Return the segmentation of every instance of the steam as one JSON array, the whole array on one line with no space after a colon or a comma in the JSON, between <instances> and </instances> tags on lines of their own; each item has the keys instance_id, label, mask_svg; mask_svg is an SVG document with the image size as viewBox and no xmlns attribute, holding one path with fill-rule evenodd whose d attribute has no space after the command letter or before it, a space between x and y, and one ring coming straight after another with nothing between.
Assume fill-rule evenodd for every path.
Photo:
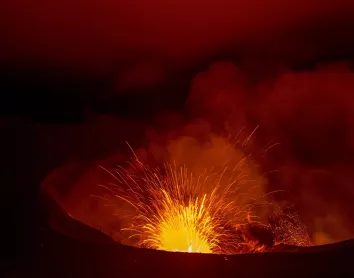
<instances>
[{"instance_id":1,"label":"steam","mask_svg":"<svg viewBox=\"0 0 354 278\"><path fill-rule=\"evenodd\" d=\"M354 197L353 176L349 169L353 166L353 154L354 102L352 96L354 89L354 74L347 63L319 65L316 70L296 72L283 69L280 74L265 78L259 82L251 82L252 76L245 75L241 69L230 63L223 62L212 65L208 71L197 76L194 80L189 98L189 109L219 126L223 124L229 130L238 130L244 125L259 124L261 127L256 136L260 144L274 138L281 144L277 150L269 151L268 156L271 168L279 170L270 186L289 191L290 197L300 209L302 214L308 220L307 224L313 231L313 239L315 243L326 243L350 238L353 234L353 224L351 199Z\"/></svg>"},{"instance_id":2,"label":"steam","mask_svg":"<svg viewBox=\"0 0 354 278\"><path fill-rule=\"evenodd\" d=\"M187 114L167 113L156 116L154 123L145 129L144 142L138 142L135 149L138 156L150 165L158 165L166 161L180 165L184 164L197 173L207 167L216 166L226 160L238 160L242 155L238 149L224 154L225 140L237 134L242 137L250 134L255 127L259 126L252 139L251 150L255 153L260 153L276 142L281 144L266 152L266 158L254 157L263 170L277 170L265 180L260 181L261 194L272 190L285 190L290 201L294 203L310 232L310 236L315 244L323 244L353 238L354 232L352 209L354 172L350 171L354 165L353 154L354 101L351 95L354 91L354 74L347 64L321 65L311 71L294 71L281 69L256 80L246 70L244 65L238 66L228 61L221 61L213 64L203 72L199 73L192 81L186 105ZM117 233L120 224L114 215L114 209L105 207L102 201L86 202L99 183L109 182L109 177L105 177L95 165L99 164L108 168L126 162L129 149L125 153L122 146L114 150L108 149L105 156L84 166L70 164L59 171L55 178L49 177L43 184L58 201L79 220L101 229L108 233ZM91 141L93 133L100 137L119 129L123 131L122 126L116 123L101 124L109 118L102 118L100 125L88 125L81 136L87 139L89 148L96 148ZM59 184L71 184L65 195L58 193L62 191ZM75 173L81 178L68 182L74 178L62 179L70 173ZM128 138L129 132L124 128L124 137ZM99 126L100 130L98 135L93 130ZM111 140L107 140L109 146L116 144ZM52 182L59 179L63 182Z\"/></svg>"}]
</instances>

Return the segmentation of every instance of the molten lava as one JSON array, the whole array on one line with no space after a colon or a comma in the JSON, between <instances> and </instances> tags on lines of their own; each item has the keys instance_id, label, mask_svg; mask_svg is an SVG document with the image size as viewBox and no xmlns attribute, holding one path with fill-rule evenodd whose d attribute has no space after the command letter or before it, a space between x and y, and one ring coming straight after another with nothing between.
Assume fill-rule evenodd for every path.
<instances>
[{"instance_id":1,"label":"molten lava","mask_svg":"<svg viewBox=\"0 0 354 278\"><path fill-rule=\"evenodd\" d=\"M196 200L195 203L191 203L186 207L175 203L170 198L166 196L168 208L167 206L157 226L149 224L152 232L150 240L152 246L156 246L159 250L186 252L192 252L211 253L215 244L209 239L218 237L214 233L211 222L212 220L210 216L204 207L205 199L206 195L202 200L203 201Z\"/></svg>"}]
</instances>

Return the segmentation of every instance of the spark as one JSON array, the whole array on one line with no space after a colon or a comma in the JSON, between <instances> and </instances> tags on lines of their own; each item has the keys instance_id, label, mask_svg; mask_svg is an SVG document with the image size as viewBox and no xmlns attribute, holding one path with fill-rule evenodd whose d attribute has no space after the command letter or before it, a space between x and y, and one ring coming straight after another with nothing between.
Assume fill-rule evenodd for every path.
<instances>
[{"instance_id":1,"label":"spark","mask_svg":"<svg viewBox=\"0 0 354 278\"><path fill-rule=\"evenodd\" d=\"M302 222L299 213L295 211L289 206L281 210L280 211L279 207L272 217L272 223L270 224L272 231L274 235L275 245L283 244L295 246L299 246L304 247L312 245L310 238L308 234L306 226Z\"/></svg>"}]
</instances>

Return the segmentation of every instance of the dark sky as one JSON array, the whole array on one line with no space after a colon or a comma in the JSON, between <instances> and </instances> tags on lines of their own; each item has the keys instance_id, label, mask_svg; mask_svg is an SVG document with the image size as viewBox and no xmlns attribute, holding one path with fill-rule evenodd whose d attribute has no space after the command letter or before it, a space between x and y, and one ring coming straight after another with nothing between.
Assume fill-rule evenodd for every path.
<instances>
[{"instance_id":1,"label":"dark sky","mask_svg":"<svg viewBox=\"0 0 354 278\"><path fill-rule=\"evenodd\" d=\"M260 74L281 67L300 69L313 67L318 61L341 60L353 60L354 41L352 34L354 3L348 0L308 1L302 0L279 1L273 0L232 1L222 0L165 1L149 0L103 1L16 0L2 2L0 33L1 96L1 110L5 113L30 115L40 120L59 121L77 120L86 109L102 112L113 112L127 115L152 114L157 110L168 108L181 108L188 94L188 87L193 77L217 59L230 60L245 66L248 71Z\"/></svg>"}]
</instances>

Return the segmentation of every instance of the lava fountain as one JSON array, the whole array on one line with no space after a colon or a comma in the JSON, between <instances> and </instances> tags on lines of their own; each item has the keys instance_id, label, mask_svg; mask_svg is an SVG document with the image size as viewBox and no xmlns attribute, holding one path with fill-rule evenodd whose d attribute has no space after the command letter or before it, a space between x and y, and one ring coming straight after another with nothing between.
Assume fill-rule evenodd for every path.
<instances>
[{"instance_id":1,"label":"lava fountain","mask_svg":"<svg viewBox=\"0 0 354 278\"><path fill-rule=\"evenodd\" d=\"M133 152L134 158L127 169L119 166L112 170L100 167L112 176L115 182L99 186L105 189L109 193L102 196L94 196L105 200L107 206L117 206L116 213L118 218L128 219L121 230L123 237L134 241L134 246L175 252L190 252L224 254L232 254L264 251L266 247L260 240L253 236L251 230L257 228L268 232L273 236L274 244L289 243L303 245L309 245L307 233L302 223L293 217L288 221L284 220L289 219L284 212L279 213L279 207L268 201L269 194L260 194L259 187L250 174L251 165L252 161L246 155L236 163L227 160L221 167L206 169L198 175L188 170L187 166L178 166L174 163L165 163L162 167L152 168L144 164ZM131 208L126 210L120 209L116 204L121 202L128 204ZM271 212L275 206L278 210L275 215ZM273 221L269 222L271 214Z\"/></svg>"},{"instance_id":2,"label":"lava fountain","mask_svg":"<svg viewBox=\"0 0 354 278\"><path fill-rule=\"evenodd\" d=\"M99 185L110 191L115 198L123 200L128 203L136 210L129 227L123 228L123 231L131 233L130 237L135 237L139 238L137 246L169 251L212 253L232 253L232 249L237 249L232 240L234 227L232 222L245 224L252 221L252 207L261 203L253 201L242 205L237 205L237 198L231 198L237 194L237 189L232 186L241 182L242 174L229 181L225 187L222 183L223 177L227 169L220 173L206 173L200 176L195 176L184 167L180 168L167 164L161 169L153 169L149 168L137 160L134 169L141 174L132 174L121 168L109 173L113 175L118 183L109 186ZM215 185L212 190L207 190L209 182ZM221 246L229 246L229 250L221 249ZM232 171L236 174L236 168Z\"/></svg>"}]
</instances>

